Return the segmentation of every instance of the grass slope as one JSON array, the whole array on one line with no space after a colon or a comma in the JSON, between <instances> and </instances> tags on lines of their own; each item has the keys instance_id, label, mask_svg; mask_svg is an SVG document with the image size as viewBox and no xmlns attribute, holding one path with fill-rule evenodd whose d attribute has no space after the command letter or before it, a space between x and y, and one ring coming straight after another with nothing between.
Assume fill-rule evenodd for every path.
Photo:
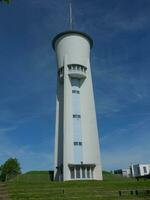
<instances>
[{"instance_id":1,"label":"grass slope","mask_svg":"<svg viewBox=\"0 0 150 200\"><path fill-rule=\"evenodd\" d=\"M128 199L128 200L132 199L137 200L150 199L150 195L149 197L141 195L135 196L137 195L130 195L126 193L123 196L119 197L118 192L120 190L129 190L146 189L150 188L150 180L143 180L137 181L133 179L120 177L121 176L114 175L107 172L103 172L104 181L79 181L57 182L49 182L49 176L48 172L44 171L33 171L22 175L7 183L10 195L13 200L51 200L60 199L71 200L69 199L88 200L92 199L95 200L99 199L102 200L107 200Z\"/></svg>"}]
</instances>

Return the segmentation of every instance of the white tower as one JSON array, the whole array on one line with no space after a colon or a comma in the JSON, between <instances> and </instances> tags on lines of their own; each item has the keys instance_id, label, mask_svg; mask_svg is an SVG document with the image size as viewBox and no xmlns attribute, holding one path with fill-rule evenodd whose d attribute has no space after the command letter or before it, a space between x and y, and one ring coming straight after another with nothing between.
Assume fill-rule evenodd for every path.
<instances>
[{"instance_id":1,"label":"white tower","mask_svg":"<svg viewBox=\"0 0 150 200\"><path fill-rule=\"evenodd\" d=\"M90 50L92 46L93 42L91 38L87 34L80 32L71 30L58 34L53 40L53 47L56 52L58 69L57 84L56 114L56 121L55 144L55 171L54 175L56 180L72 180L89 179L102 180L102 171L100 159L99 141L98 134L94 99L90 63Z\"/></svg>"}]
</instances>

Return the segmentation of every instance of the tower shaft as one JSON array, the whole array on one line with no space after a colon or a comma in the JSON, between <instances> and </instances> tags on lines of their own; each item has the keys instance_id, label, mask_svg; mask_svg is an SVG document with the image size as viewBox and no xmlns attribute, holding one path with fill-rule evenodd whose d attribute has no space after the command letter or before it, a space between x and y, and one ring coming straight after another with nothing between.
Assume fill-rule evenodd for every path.
<instances>
[{"instance_id":1,"label":"tower shaft","mask_svg":"<svg viewBox=\"0 0 150 200\"><path fill-rule=\"evenodd\" d=\"M56 121L55 144L55 180L70 180L91 179L102 180L102 172L100 158L100 154L98 133L94 99L92 81L91 75L90 58L90 50L92 46L92 40L89 36L84 33L79 32L75 31L69 31L60 34L55 37L53 41L53 46L56 52L58 69L57 86L56 111Z\"/></svg>"}]
</instances>

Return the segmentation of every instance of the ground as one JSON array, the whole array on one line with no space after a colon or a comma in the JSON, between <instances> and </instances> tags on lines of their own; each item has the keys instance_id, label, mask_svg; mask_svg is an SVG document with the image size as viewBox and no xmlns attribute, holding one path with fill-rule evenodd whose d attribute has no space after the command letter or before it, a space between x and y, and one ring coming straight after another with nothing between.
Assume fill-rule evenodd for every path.
<instances>
[{"instance_id":1,"label":"ground","mask_svg":"<svg viewBox=\"0 0 150 200\"><path fill-rule=\"evenodd\" d=\"M41 172L29 172L23 175L19 176L13 180L8 182L7 185L10 196L12 200L56 200L54 199L61 200L63 199L68 200L72 199L83 200L99 200L120 200L118 199L127 200L133 199L138 200L150 199L150 180L142 180L138 181L134 179L128 178L124 178L117 175L113 175L107 172L103 172L104 181L79 181L57 182L52 182L49 180L49 176L48 172L39 171ZM121 191L121 196L119 195L119 191Z\"/></svg>"}]
</instances>

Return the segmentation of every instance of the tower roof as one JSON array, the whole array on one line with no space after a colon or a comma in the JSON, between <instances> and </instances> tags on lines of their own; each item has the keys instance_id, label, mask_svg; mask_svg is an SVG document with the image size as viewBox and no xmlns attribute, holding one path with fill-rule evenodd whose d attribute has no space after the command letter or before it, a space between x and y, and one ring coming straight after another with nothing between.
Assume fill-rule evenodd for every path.
<instances>
[{"instance_id":1,"label":"tower roof","mask_svg":"<svg viewBox=\"0 0 150 200\"><path fill-rule=\"evenodd\" d=\"M90 44L91 49L93 45L93 41L91 37L87 34L83 32L72 30L67 30L69 31L62 32L56 35L52 41L52 46L55 51L55 44L57 40L63 36L73 34L80 35L86 38L86 40L87 38Z\"/></svg>"}]
</instances>

